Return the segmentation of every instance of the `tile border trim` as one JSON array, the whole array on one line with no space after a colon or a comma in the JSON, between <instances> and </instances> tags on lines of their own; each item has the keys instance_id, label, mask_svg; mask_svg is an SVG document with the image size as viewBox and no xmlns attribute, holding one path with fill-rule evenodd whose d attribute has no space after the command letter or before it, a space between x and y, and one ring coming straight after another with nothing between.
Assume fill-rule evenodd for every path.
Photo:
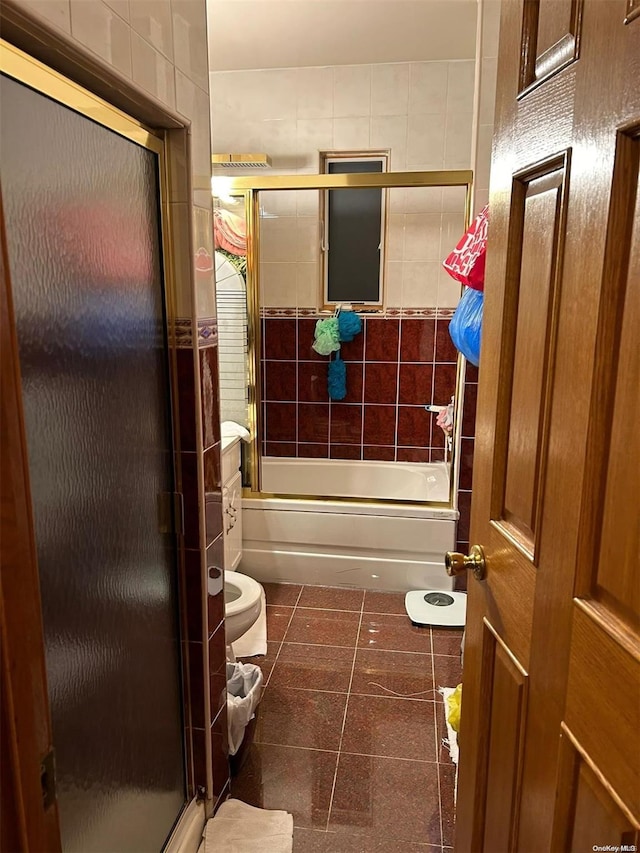
<instances>
[{"instance_id":1,"label":"tile border trim","mask_svg":"<svg viewBox=\"0 0 640 853\"><path fill-rule=\"evenodd\" d=\"M455 308L440 308L436 307L420 308L401 308L389 307L379 312L359 312L362 317L369 320L391 318L421 318L450 320L455 312ZM313 308L263 308L259 309L261 318L285 317L290 318L326 318L331 313Z\"/></svg>"},{"instance_id":2,"label":"tile border trim","mask_svg":"<svg viewBox=\"0 0 640 853\"><path fill-rule=\"evenodd\" d=\"M204 348L218 344L218 335L217 318L204 318L197 320L197 344L198 348ZM193 322L191 318L176 318L173 322L173 326L175 345L178 348L192 348L194 343L193 336Z\"/></svg>"}]
</instances>

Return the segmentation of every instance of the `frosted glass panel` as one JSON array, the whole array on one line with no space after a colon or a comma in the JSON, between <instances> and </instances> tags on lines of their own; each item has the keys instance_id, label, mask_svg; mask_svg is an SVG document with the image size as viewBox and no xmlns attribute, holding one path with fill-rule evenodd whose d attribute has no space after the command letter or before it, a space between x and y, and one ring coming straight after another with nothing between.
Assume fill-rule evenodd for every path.
<instances>
[{"instance_id":1,"label":"frosted glass panel","mask_svg":"<svg viewBox=\"0 0 640 853\"><path fill-rule=\"evenodd\" d=\"M158 495L173 490L158 222L157 162L154 155L4 76L1 82L2 185L20 356L32 495L43 606L48 684L52 715L63 850L68 851L158 851L162 846L185 800L174 539L158 532Z\"/></svg>"}]
</instances>

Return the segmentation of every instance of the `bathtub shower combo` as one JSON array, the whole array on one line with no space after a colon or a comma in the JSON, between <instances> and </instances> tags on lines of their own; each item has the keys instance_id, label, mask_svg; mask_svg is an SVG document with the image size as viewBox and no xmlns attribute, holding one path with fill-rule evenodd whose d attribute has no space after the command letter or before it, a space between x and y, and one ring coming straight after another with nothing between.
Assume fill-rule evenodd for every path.
<instances>
[{"instance_id":1,"label":"bathtub shower combo","mask_svg":"<svg viewBox=\"0 0 640 853\"><path fill-rule=\"evenodd\" d=\"M225 386L221 391L236 402L244 396L250 441L242 442L241 557L238 570L261 582L285 582L402 591L423 589L451 591L454 583L444 570L444 553L455 548L457 519L456 492L465 365L448 340L447 326L461 291L440 269L440 262L462 234L470 212L471 172L436 172L302 175L227 179L214 204L221 210L232 196L234 212L244 198L248 250L246 259L247 327L246 374L237 369L238 389ZM349 302L364 320L361 334L341 348L347 372L347 396L341 401L328 400L326 377L328 361L311 350L316 321L330 316L337 306L326 297L327 253L338 238L328 239L326 221L333 191L356 194L373 189L382 195L380 262L381 293L377 304L359 301L357 293ZM451 451L429 407L445 405L453 395L456 402ZM221 365L225 358L221 336Z\"/></svg>"}]
</instances>

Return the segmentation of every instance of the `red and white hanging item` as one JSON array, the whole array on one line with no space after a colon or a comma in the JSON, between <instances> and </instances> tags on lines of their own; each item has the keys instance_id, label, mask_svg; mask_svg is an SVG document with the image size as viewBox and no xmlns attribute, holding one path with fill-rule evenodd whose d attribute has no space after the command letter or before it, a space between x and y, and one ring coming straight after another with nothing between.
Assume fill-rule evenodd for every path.
<instances>
[{"instance_id":1,"label":"red and white hanging item","mask_svg":"<svg viewBox=\"0 0 640 853\"><path fill-rule=\"evenodd\" d=\"M456 280L467 286L480 291L484 290L485 263L489 208L487 204L481 211L453 250L443 262L444 269Z\"/></svg>"}]
</instances>

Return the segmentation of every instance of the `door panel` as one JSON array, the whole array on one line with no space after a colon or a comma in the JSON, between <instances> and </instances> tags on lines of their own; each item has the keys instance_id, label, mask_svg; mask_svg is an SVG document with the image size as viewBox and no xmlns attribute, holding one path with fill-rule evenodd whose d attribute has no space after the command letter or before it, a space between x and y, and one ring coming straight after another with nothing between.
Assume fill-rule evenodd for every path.
<instances>
[{"instance_id":1,"label":"door panel","mask_svg":"<svg viewBox=\"0 0 640 853\"><path fill-rule=\"evenodd\" d=\"M522 31L520 81L520 91L524 92L539 84L569 65L579 57L583 0L525 0Z\"/></svg>"},{"instance_id":2,"label":"door panel","mask_svg":"<svg viewBox=\"0 0 640 853\"><path fill-rule=\"evenodd\" d=\"M564 245L564 198L567 170L563 157L560 166L555 158L548 165L519 177L513 186L512 233L508 250L520 258L518 277L510 286L510 314L515 313L515 320L507 313L503 334L505 341L512 341L502 371L512 373L509 411L500 412L509 425L503 434L508 435L505 449L497 447L494 483L498 489L504 478L504 494L497 500L502 509L497 519L505 532L517 541L526 555L536 562L536 541L547 452L550 395L555 347L557 308L560 291L561 258Z\"/></svg>"},{"instance_id":3,"label":"door panel","mask_svg":"<svg viewBox=\"0 0 640 853\"><path fill-rule=\"evenodd\" d=\"M564 726L563 728L558 789L565 795L559 797L555 818L552 849L578 853L593 846L593 839L606 839L606 844L619 849L632 851L637 849L640 838L634 818L615 794L610 784L593 767L584 749Z\"/></svg>"},{"instance_id":4,"label":"door panel","mask_svg":"<svg viewBox=\"0 0 640 853\"><path fill-rule=\"evenodd\" d=\"M472 541L484 546L487 568L485 581L470 580L465 659L456 849L460 851L557 851L592 849L593 845L634 844L640 823L640 588L636 563L640 545L640 455L639 422L640 224L638 194L640 122L640 17L629 18L626 0L545 3L505 1L502 5L496 120L490 191L491 220L487 258L471 532ZM510 682L496 653L487 664L487 625L512 665ZM494 735L494 721L502 718L522 736Z\"/></svg>"},{"instance_id":5,"label":"door panel","mask_svg":"<svg viewBox=\"0 0 640 853\"><path fill-rule=\"evenodd\" d=\"M517 832L522 766L522 744L525 736L527 697L527 674L485 620L485 656L488 660L484 670L491 673L490 679L485 677L485 683L491 683L491 713L488 745L487 789L484 834L484 846L487 851L499 851L511 849ZM501 713L493 713L498 707Z\"/></svg>"},{"instance_id":6,"label":"door panel","mask_svg":"<svg viewBox=\"0 0 640 853\"><path fill-rule=\"evenodd\" d=\"M174 537L159 532L159 497L173 490L159 221L156 155L4 76L1 81L3 195L21 369L26 435L43 615L48 687L57 770L57 789L63 850L153 851L161 848L185 800Z\"/></svg>"},{"instance_id":7,"label":"door panel","mask_svg":"<svg viewBox=\"0 0 640 853\"><path fill-rule=\"evenodd\" d=\"M537 56L539 57L553 47L571 32L572 22L572 9L573 3L569 0L557 1L559 0L540 0L539 5L537 35Z\"/></svg>"},{"instance_id":8,"label":"door panel","mask_svg":"<svg viewBox=\"0 0 640 853\"><path fill-rule=\"evenodd\" d=\"M619 530L619 519L625 517L628 506L640 506L640 487L634 473L640 469L640 444L637 439L637 425L640 421L640 363L637 332L640 327L640 302L637 291L637 283L640 277L640 193L638 189L640 153L640 127L631 132L620 134L617 146L612 199L608 227L609 252L605 261L604 291L599 334L603 339L598 355L603 376L600 380L606 382L611 400L606 402L610 407L606 433L602 436L591 433L593 449L601 448L601 453L594 454L601 463L594 473L598 487L588 490L587 503L593 505L589 519L584 518L583 525L591 525L592 515L603 520L598 539L589 535L589 553L585 547L581 553L587 565L581 594L602 603L631 629L640 617L640 586L634 564L638 551L638 526L632 523ZM624 447L625 453L615 452Z\"/></svg>"},{"instance_id":9,"label":"door panel","mask_svg":"<svg viewBox=\"0 0 640 853\"><path fill-rule=\"evenodd\" d=\"M608 618L603 624L602 618L591 605L575 606L574 615L565 722L567 729L580 742L593 763L609 780L613 788L633 813L640 816L640 787L638 783L638 758L637 745L640 710L637 675L638 665L638 648L626 648L626 644L611 636L611 623Z\"/></svg>"},{"instance_id":10,"label":"door panel","mask_svg":"<svg viewBox=\"0 0 640 853\"><path fill-rule=\"evenodd\" d=\"M640 16L640 0L627 0L627 5L625 23L629 23L637 17Z\"/></svg>"}]
</instances>

